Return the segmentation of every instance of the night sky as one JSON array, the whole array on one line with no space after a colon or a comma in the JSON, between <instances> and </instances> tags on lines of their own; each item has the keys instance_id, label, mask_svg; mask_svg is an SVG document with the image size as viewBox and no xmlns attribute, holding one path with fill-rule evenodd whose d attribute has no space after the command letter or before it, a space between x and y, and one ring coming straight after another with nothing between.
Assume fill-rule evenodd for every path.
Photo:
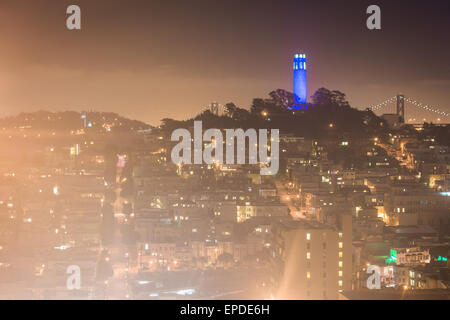
<instances>
[{"instance_id":1,"label":"night sky","mask_svg":"<svg viewBox=\"0 0 450 320\"><path fill-rule=\"evenodd\" d=\"M450 112L450 0L419 1L411 0L380 1L350 0L341 1L225 0L196 1L144 0L70 0L0 0L0 116L14 114L24 111L47 110L82 110L111 111L156 125L165 117L180 119L193 116L214 100L222 104L232 101L239 106L248 108L253 97L266 97L267 93L278 88L292 90L292 58L295 53L307 53L309 96L320 86L345 92L352 106L361 108L378 103L401 92L410 97ZM66 30L66 7L77 3L82 9L82 31ZM371 31L366 28L366 7L374 3L381 7L382 31Z\"/></svg>"}]
</instances>

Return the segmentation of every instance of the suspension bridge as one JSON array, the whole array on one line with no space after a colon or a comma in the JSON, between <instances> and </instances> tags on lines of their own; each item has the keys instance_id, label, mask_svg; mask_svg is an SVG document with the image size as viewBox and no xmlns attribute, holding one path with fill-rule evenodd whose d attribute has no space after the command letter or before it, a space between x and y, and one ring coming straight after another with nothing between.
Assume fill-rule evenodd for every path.
<instances>
[{"instance_id":1,"label":"suspension bridge","mask_svg":"<svg viewBox=\"0 0 450 320\"><path fill-rule=\"evenodd\" d=\"M397 96L391 97L376 105L365 108L377 113L383 112L383 116L388 116L397 115L399 123L405 123L415 125L419 125L425 122L432 122L438 125L443 125L450 124L450 113L441 109L441 108L420 102L410 97L406 97L402 94L398 94ZM409 105L407 117L405 111L405 104Z\"/></svg>"}]
</instances>

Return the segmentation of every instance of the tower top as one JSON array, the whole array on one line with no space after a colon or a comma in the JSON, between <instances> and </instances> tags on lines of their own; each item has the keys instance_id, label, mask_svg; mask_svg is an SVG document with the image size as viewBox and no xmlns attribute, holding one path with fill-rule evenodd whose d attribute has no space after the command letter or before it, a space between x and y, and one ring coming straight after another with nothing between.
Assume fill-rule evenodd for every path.
<instances>
[{"instance_id":1,"label":"tower top","mask_svg":"<svg viewBox=\"0 0 450 320\"><path fill-rule=\"evenodd\" d=\"M296 70L306 70L306 54L295 54L294 57L294 62L293 69Z\"/></svg>"}]
</instances>

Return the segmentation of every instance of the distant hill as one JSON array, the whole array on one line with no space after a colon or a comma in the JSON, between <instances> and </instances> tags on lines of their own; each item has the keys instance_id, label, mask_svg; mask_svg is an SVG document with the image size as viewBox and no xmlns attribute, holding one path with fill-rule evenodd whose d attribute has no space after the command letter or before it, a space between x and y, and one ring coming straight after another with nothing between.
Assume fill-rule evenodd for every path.
<instances>
[{"instance_id":1,"label":"distant hill","mask_svg":"<svg viewBox=\"0 0 450 320\"><path fill-rule=\"evenodd\" d=\"M129 119L112 112L89 112L83 113L72 111L56 112L40 111L29 113L21 113L16 116L11 116L0 119L0 128L12 129L53 130L58 131L62 130L67 131L75 131L84 128L84 120L81 115L86 114L86 123L90 130L98 131L130 131L147 130L153 127L141 121Z\"/></svg>"}]
</instances>

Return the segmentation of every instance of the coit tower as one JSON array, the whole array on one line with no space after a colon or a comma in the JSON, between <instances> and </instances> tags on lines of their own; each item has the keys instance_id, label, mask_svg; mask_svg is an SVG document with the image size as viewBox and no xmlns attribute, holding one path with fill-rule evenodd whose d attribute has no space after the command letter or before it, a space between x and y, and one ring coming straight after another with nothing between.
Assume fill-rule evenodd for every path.
<instances>
[{"instance_id":1,"label":"coit tower","mask_svg":"<svg viewBox=\"0 0 450 320\"><path fill-rule=\"evenodd\" d=\"M301 104L307 102L307 84L306 61L306 54L294 54L293 73L293 91L296 101L296 103Z\"/></svg>"}]
</instances>

